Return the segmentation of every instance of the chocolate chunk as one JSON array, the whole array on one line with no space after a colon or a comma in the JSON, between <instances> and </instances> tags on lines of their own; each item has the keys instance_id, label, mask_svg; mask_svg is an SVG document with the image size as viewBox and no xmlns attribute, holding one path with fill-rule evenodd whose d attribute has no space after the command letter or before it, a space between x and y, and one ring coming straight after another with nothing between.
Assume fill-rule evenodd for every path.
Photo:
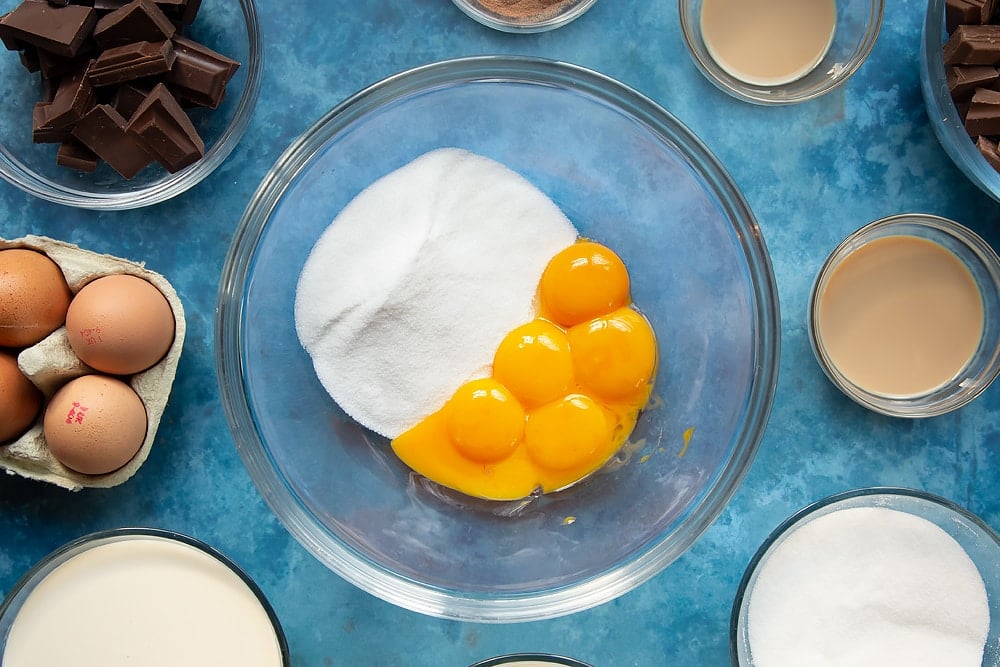
<instances>
[{"instance_id":1,"label":"chocolate chunk","mask_svg":"<svg viewBox=\"0 0 1000 667\"><path fill-rule=\"evenodd\" d=\"M226 85L240 66L238 62L218 53L199 43L184 37L175 36L173 40L176 57L174 64L164 80L177 98L210 108L217 108L224 96Z\"/></svg>"},{"instance_id":2,"label":"chocolate chunk","mask_svg":"<svg viewBox=\"0 0 1000 667\"><path fill-rule=\"evenodd\" d=\"M98 21L94 30L94 39L101 48L105 49L135 42L161 42L173 36L176 30L175 26L159 7L149 0L133 0L122 7L105 15Z\"/></svg>"},{"instance_id":3,"label":"chocolate chunk","mask_svg":"<svg viewBox=\"0 0 1000 667\"><path fill-rule=\"evenodd\" d=\"M75 72L59 81L52 102L49 106L47 121L47 125L55 129L61 129L66 128L82 119L95 102L95 94L88 77L89 64L78 68Z\"/></svg>"},{"instance_id":4,"label":"chocolate chunk","mask_svg":"<svg viewBox=\"0 0 1000 667\"><path fill-rule=\"evenodd\" d=\"M175 172L195 162L204 155L204 143L188 116L163 84L157 84L134 114L127 128L127 132L135 138L170 172Z\"/></svg>"},{"instance_id":5,"label":"chocolate chunk","mask_svg":"<svg viewBox=\"0 0 1000 667\"><path fill-rule=\"evenodd\" d=\"M942 51L945 65L995 65L1000 64L1000 25L960 25L954 31L944 45Z\"/></svg>"},{"instance_id":6,"label":"chocolate chunk","mask_svg":"<svg viewBox=\"0 0 1000 667\"><path fill-rule=\"evenodd\" d=\"M974 92L976 88L990 88L1000 79L1000 72L993 66L983 65L985 66L952 66L946 68L946 77L950 93L953 99L958 101L970 98Z\"/></svg>"},{"instance_id":7,"label":"chocolate chunk","mask_svg":"<svg viewBox=\"0 0 1000 667\"><path fill-rule=\"evenodd\" d=\"M39 60L39 54L36 48L31 46L27 46L19 51L19 58L22 65L28 72L33 73L40 71L41 67Z\"/></svg>"},{"instance_id":8,"label":"chocolate chunk","mask_svg":"<svg viewBox=\"0 0 1000 667\"><path fill-rule=\"evenodd\" d=\"M145 77L168 72L175 59L172 41L166 40L158 43L148 42L138 42L108 49L102 52L93 63L89 77L92 84L98 87L122 83Z\"/></svg>"},{"instance_id":9,"label":"chocolate chunk","mask_svg":"<svg viewBox=\"0 0 1000 667\"><path fill-rule=\"evenodd\" d=\"M984 24L992 23L996 15L998 3L997 0L983 0L980 2L981 6L981 10L979 18L981 23Z\"/></svg>"},{"instance_id":10,"label":"chocolate chunk","mask_svg":"<svg viewBox=\"0 0 1000 667\"><path fill-rule=\"evenodd\" d=\"M968 111L965 117L965 126L970 137L976 137L982 135L989 136L1000 135L1000 92L981 88L975 91Z\"/></svg>"},{"instance_id":11,"label":"chocolate chunk","mask_svg":"<svg viewBox=\"0 0 1000 667\"><path fill-rule=\"evenodd\" d=\"M998 152L998 144L986 137L980 136L976 138L976 145L980 152L986 160L996 171L1000 172L1000 152Z\"/></svg>"},{"instance_id":12,"label":"chocolate chunk","mask_svg":"<svg viewBox=\"0 0 1000 667\"><path fill-rule=\"evenodd\" d=\"M120 114L127 120L131 118L142 103L146 98L149 92L128 83L117 87L113 97L111 103Z\"/></svg>"},{"instance_id":13,"label":"chocolate chunk","mask_svg":"<svg viewBox=\"0 0 1000 667\"><path fill-rule=\"evenodd\" d=\"M101 158L126 179L131 179L154 160L125 130L127 121L111 106L106 104L95 105L82 120L74 126L71 135Z\"/></svg>"},{"instance_id":14,"label":"chocolate chunk","mask_svg":"<svg viewBox=\"0 0 1000 667\"><path fill-rule=\"evenodd\" d=\"M946 30L949 34L953 32L957 26L965 24L977 24L982 23L981 17L982 9L982 2L976 2L972 0L946 0L945 5L945 12Z\"/></svg>"},{"instance_id":15,"label":"chocolate chunk","mask_svg":"<svg viewBox=\"0 0 1000 667\"><path fill-rule=\"evenodd\" d=\"M42 102L38 102L34 106L32 118L32 141L35 143L60 143L67 140L71 137L70 131L65 128L54 128L48 121L48 117L51 104Z\"/></svg>"},{"instance_id":16,"label":"chocolate chunk","mask_svg":"<svg viewBox=\"0 0 1000 667\"><path fill-rule=\"evenodd\" d=\"M76 140L70 139L62 143L57 151L56 162L58 165L89 173L96 171L98 165L99 159L96 154Z\"/></svg>"},{"instance_id":17,"label":"chocolate chunk","mask_svg":"<svg viewBox=\"0 0 1000 667\"><path fill-rule=\"evenodd\" d=\"M92 32L97 20L97 15L92 7L72 5L54 7L44 0L24 0L18 7L0 19L0 35L5 45L9 45L11 39L15 43L29 44L57 55L68 57L74 57Z\"/></svg>"}]
</instances>

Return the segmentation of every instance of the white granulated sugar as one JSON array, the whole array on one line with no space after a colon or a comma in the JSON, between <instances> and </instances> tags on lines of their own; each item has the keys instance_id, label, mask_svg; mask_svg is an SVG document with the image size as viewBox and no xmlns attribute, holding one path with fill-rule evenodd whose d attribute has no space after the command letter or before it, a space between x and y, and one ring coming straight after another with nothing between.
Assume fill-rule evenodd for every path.
<instances>
[{"instance_id":1,"label":"white granulated sugar","mask_svg":"<svg viewBox=\"0 0 1000 667\"><path fill-rule=\"evenodd\" d=\"M576 241L577 231L556 205L527 180L493 160L460 149L444 148L429 152L371 184L344 208L314 246L298 281L294 318L299 339L310 356L321 383L342 409L364 426L393 439L442 405L465 380L488 374L497 345L510 330L534 317L534 300L541 273L553 255Z\"/></svg>"},{"instance_id":2,"label":"white granulated sugar","mask_svg":"<svg viewBox=\"0 0 1000 667\"><path fill-rule=\"evenodd\" d=\"M793 531L765 560L750 594L747 614L749 643L755 667L980 667L990 623L990 612L984 583L976 567L959 543L934 523L902 511L877 507L842 509L820 517Z\"/></svg>"}]
</instances>

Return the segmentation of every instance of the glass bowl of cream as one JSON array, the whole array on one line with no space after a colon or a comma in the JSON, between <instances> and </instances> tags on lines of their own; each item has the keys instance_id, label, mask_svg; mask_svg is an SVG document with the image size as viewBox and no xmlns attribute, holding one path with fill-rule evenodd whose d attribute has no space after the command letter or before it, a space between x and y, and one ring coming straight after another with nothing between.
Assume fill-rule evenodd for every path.
<instances>
[{"instance_id":1,"label":"glass bowl of cream","mask_svg":"<svg viewBox=\"0 0 1000 667\"><path fill-rule=\"evenodd\" d=\"M869 663L878 655L894 664L963 667L994 666L1000 661L1000 570L995 566L1000 555L1000 536L980 518L950 500L911 488L869 487L835 494L799 510L775 529L756 552L743 575L733 605L730 627L731 663L740 667L782 667L804 663L825 667L845 667Z\"/></svg>"},{"instance_id":2,"label":"glass bowl of cream","mask_svg":"<svg viewBox=\"0 0 1000 667\"><path fill-rule=\"evenodd\" d=\"M874 46L881 27L884 0L819 0L804 2L796 0L679 0L678 8L682 32L690 54L696 66L711 83L738 100L765 105L780 105L807 101L825 94L845 83L863 64Z\"/></svg>"},{"instance_id":3,"label":"glass bowl of cream","mask_svg":"<svg viewBox=\"0 0 1000 667\"><path fill-rule=\"evenodd\" d=\"M485 56L442 61L394 75L353 96L320 118L277 162L252 199L233 239L220 284L216 325L217 370L223 404L236 446L260 492L292 535L326 566L365 591L404 608L434 616L480 622L516 622L561 616L609 601L656 575L690 547L723 510L749 467L766 426L775 385L780 344L777 295L766 244L741 193L705 145L667 111L615 80L578 66L532 57ZM430 356L419 350L456 330L478 336L488 319L507 308L506 296L480 296L524 281L527 258L538 254L535 241L508 252L505 239L541 229L536 215L510 211L497 219L496 210L541 199L577 228L580 236L612 247L629 271L632 299L654 330L659 363L652 400L639 416L627 441L599 470L569 487L498 501L457 492L410 468L396 454L394 434L381 433L384 414L410 403L412 384L381 384L405 370L419 380L435 380L461 356L452 344ZM354 304L319 332L360 332L349 345L345 337L314 357L304 349L300 313L320 312L333 292ZM483 262L451 272L473 249L450 241L488 228L497 232L473 251ZM496 478L501 467L524 462L520 446L512 456L462 469L470 476ZM426 297L442 286L476 313ZM300 289L307 265L335 271ZM422 225L398 230L394 206ZM516 182L525 187L497 194L497 186ZM538 284L537 275L526 282L529 302ZM331 262L312 260L347 247ZM363 397L364 416L347 403ZM343 387L339 402L327 388ZM350 383L330 382L338 373Z\"/></svg>"},{"instance_id":4,"label":"glass bowl of cream","mask_svg":"<svg viewBox=\"0 0 1000 667\"><path fill-rule=\"evenodd\" d=\"M981 394L1000 373L1000 260L990 245L966 226L934 215L912 213L892 216L869 223L846 238L830 255L820 270L812 288L808 327L814 353L823 371L841 391L864 407L889 416L916 418L936 416L960 408Z\"/></svg>"},{"instance_id":5,"label":"glass bowl of cream","mask_svg":"<svg viewBox=\"0 0 1000 667\"><path fill-rule=\"evenodd\" d=\"M503 32L516 33L534 33L552 30L565 25L581 16L595 4L596 0L453 0L454 4L465 14L483 25Z\"/></svg>"},{"instance_id":6,"label":"glass bowl of cream","mask_svg":"<svg viewBox=\"0 0 1000 667\"><path fill-rule=\"evenodd\" d=\"M65 544L41 560L15 584L0 606L0 666L27 667L71 664L81 666L122 667L139 664L169 664L196 667L287 667L291 664L287 645L279 620L260 588L234 561L206 543L174 531L152 528L121 528L89 534Z\"/></svg>"}]
</instances>

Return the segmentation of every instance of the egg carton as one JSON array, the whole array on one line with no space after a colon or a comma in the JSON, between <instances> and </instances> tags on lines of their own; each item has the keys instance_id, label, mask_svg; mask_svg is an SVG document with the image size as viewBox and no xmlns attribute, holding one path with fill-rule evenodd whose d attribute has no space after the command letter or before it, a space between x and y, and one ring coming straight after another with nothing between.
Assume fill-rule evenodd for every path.
<instances>
[{"instance_id":1,"label":"egg carton","mask_svg":"<svg viewBox=\"0 0 1000 667\"><path fill-rule=\"evenodd\" d=\"M146 279L163 293L172 309L175 322L174 340L164 358L147 370L124 378L141 399L147 414L147 429L145 438L137 454L124 466L107 474L91 475L79 473L61 464L48 449L43 432L44 406L35 422L27 432L12 442L0 445L0 467L8 473L51 483L73 491L85 488L108 488L121 484L133 476L149 455L174 379L185 336L186 326L182 304L174 289L164 277L145 268L143 264L82 249L72 244L41 236L28 235L17 239L7 240L0 238L0 249L27 248L43 252L60 267L73 295L89 282L106 275L129 274ZM82 375L98 372L85 364L74 354L68 340L66 328L62 326L37 344L21 350L16 357L20 370L41 390L46 403L63 384Z\"/></svg>"}]
</instances>

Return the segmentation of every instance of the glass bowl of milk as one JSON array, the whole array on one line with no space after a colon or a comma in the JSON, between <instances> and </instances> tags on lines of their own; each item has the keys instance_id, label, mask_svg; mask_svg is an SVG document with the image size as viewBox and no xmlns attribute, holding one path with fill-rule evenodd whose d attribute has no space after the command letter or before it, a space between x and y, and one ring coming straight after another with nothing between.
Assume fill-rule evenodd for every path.
<instances>
[{"instance_id":1,"label":"glass bowl of milk","mask_svg":"<svg viewBox=\"0 0 1000 667\"><path fill-rule=\"evenodd\" d=\"M873 664L894 664L910 666L994 667L1000 663L1000 569L995 565L1000 557L1000 536L980 518L950 500L911 488L868 487L835 494L801 509L778 526L758 549L742 577L732 610L730 632L732 665L742 667L782 667L807 664L819 667L844 667Z\"/></svg>"},{"instance_id":2,"label":"glass bowl of milk","mask_svg":"<svg viewBox=\"0 0 1000 667\"><path fill-rule=\"evenodd\" d=\"M121 528L86 535L64 545L41 560L13 587L0 607L0 664L4 667L48 667L71 664L80 667L125 667L131 665L184 665L188 667L289 667L289 652L279 620L261 590L237 564L207 544L177 532L150 528Z\"/></svg>"},{"instance_id":3,"label":"glass bowl of milk","mask_svg":"<svg viewBox=\"0 0 1000 667\"><path fill-rule=\"evenodd\" d=\"M881 27L884 0L679 0L679 14L682 31L690 53L697 67L714 85L737 99L763 105L782 105L814 99L842 85L860 68L873 48Z\"/></svg>"},{"instance_id":4,"label":"glass bowl of milk","mask_svg":"<svg viewBox=\"0 0 1000 667\"><path fill-rule=\"evenodd\" d=\"M983 392L1000 372L1000 260L989 244L971 230L955 222L938 216L911 213L892 216L872 222L850 235L831 253L819 272L812 289L808 326L814 353L824 372L841 391L863 406L885 415L915 418L939 415L962 407Z\"/></svg>"}]
</instances>

